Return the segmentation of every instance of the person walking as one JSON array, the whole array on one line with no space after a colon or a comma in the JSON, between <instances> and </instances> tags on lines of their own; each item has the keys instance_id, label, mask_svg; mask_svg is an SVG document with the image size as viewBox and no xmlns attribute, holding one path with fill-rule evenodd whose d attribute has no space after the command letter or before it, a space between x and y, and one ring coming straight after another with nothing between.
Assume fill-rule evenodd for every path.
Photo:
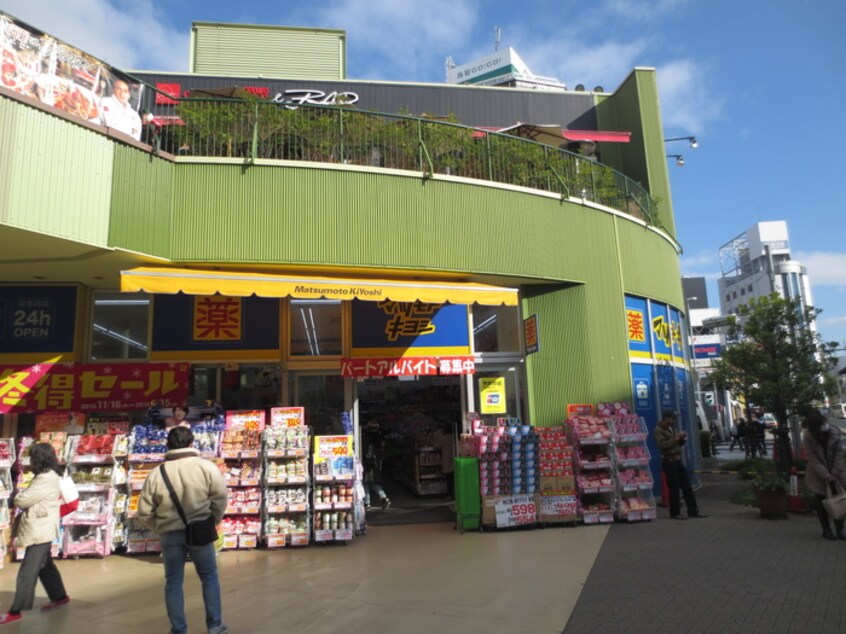
<instances>
[{"instance_id":1,"label":"person walking","mask_svg":"<svg viewBox=\"0 0 846 634\"><path fill-rule=\"evenodd\" d=\"M754 418L750 418L746 425L745 432L746 458L749 459L753 459L757 458L758 452L758 444L756 424Z\"/></svg>"},{"instance_id":2,"label":"person walking","mask_svg":"<svg viewBox=\"0 0 846 634\"><path fill-rule=\"evenodd\" d=\"M673 410L667 410L662 413L662 417L655 429L654 437L662 455L662 470L666 478L670 499L670 518L684 520L690 518L703 518L708 517L699 511L696 499L690 483L686 468L682 460L682 448L687 439L687 434L676 429L677 415ZM687 511L687 516L681 514L680 503L680 491L684 498Z\"/></svg>"},{"instance_id":3,"label":"person walking","mask_svg":"<svg viewBox=\"0 0 846 634\"><path fill-rule=\"evenodd\" d=\"M732 451L737 443L740 449L745 450L745 442L744 438L746 431L746 423L745 419L741 417L738 421L732 434L732 440L728 450Z\"/></svg>"},{"instance_id":4,"label":"person walking","mask_svg":"<svg viewBox=\"0 0 846 634\"><path fill-rule=\"evenodd\" d=\"M819 410L813 410L803 420L803 444L807 457L805 481L806 487L816 496L816 510L822 530L822 537L829 540L846 539L843 520L834 520L835 532L831 530L830 518L822 502L826 496L827 488L839 485L846 488L846 448L841 430L829 423Z\"/></svg>"},{"instance_id":5,"label":"person walking","mask_svg":"<svg viewBox=\"0 0 846 634\"><path fill-rule=\"evenodd\" d=\"M25 548L25 553L17 575L16 589L12 605L8 612L0 617L0 625L22 620L21 611L33 609L36 581L40 580L50 601L41 608L42 613L66 606L70 601L65 589L61 575L51 556L52 543L59 535L60 509L60 479L62 471L54 450L49 443L35 443L30 449L30 465L35 476L28 487L17 492L13 503L21 512L16 519L15 544L17 548Z\"/></svg>"},{"instance_id":6,"label":"person walking","mask_svg":"<svg viewBox=\"0 0 846 634\"><path fill-rule=\"evenodd\" d=\"M226 483L218 467L210 461L200 457L198 451L192 448L194 437L190 429L178 425L168 432L165 460L161 466L151 471L144 483L138 505L138 517L147 526L159 534L162 550L165 574L165 603L173 634L181 634L188 631L184 608L184 595L183 586L186 557L190 556L202 585L208 634L227 634L230 630L222 619L221 595L214 542L200 546L190 545L186 542L186 525L173 498L178 500L187 521L192 522L213 516L215 525L221 523L227 504L227 490ZM175 493L171 496L167 482L171 483Z\"/></svg>"}]
</instances>

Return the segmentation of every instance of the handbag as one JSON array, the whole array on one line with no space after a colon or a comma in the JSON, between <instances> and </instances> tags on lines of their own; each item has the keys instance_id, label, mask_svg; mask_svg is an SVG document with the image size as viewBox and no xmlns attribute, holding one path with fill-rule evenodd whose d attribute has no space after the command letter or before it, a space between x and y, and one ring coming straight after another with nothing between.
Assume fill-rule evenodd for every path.
<instances>
[{"instance_id":1,"label":"handbag","mask_svg":"<svg viewBox=\"0 0 846 634\"><path fill-rule=\"evenodd\" d=\"M835 520L843 520L846 516L846 492L838 481L828 486L826 490L826 497L822 502L825 509L829 516Z\"/></svg>"},{"instance_id":2,"label":"handbag","mask_svg":"<svg viewBox=\"0 0 846 634\"><path fill-rule=\"evenodd\" d=\"M60 487L60 517L64 517L69 514L77 510L79 503L79 493L75 484L71 477L66 474L60 478L59 489Z\"/></svg>"},{"instance_id":3,"label":"handbag","mask_svg":"<svg viewBox=\"0 0 846 634\"><path fill-rule=\"evenodd\" d=\"M172 501L181 519L186 526L185 533L186 544L190 546L204 546L215 542L218 538L214 518L211 514L206 518L188 523L188 521L181 504L177 496L163 464L160 468L163 479L168 490Z\"/></svg>"}]
</instances>

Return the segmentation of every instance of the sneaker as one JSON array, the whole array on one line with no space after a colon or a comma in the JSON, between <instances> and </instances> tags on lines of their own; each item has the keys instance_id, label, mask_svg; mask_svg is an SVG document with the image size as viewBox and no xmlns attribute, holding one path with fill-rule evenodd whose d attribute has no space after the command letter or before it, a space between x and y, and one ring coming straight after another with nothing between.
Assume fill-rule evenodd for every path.
<instances>
[{"instance_id":1,"label":"sneaker","mask_svg":"<svg viewBox=\"0 0 846 634\"><path fill-rule=\"evenodd\" d=\"M44 612L50 611L61 608L65 606L70 602L70 598L66 596L62 599L50 602L43 606L42 605L41 611Z\"/></svg>"},{"instance_id":2,"label":"sneaker","mask_svg":"<svg viewBox=\"0 0 846 634\"><path fill-rule=\"evenodd\" d=\"M221 622L221 625L213 628L209 628L208 634L229 634L230 630L227 624Z\"/></svg>"},{"instance_id":3,"label":"sneaker","mask_svg":"<svg viewBox=\"0 0 846 634\"><path fill-rule=\"evenodd\" d=\"M0 616L0 625L11 623L18 621L22 619L22 615L20 613L16 614L11 613L7 613Z\"/></svg>"},{"instance_id":4,"label":"sneaker","mask_svg":"<svg viewBox=\"0 0 846 634\"><path fill-rule=\"evenodd\" d=\"M386 497L386 498L383 499L382 504L382 509L384 510L388 509L391 505L391 503L390 499Z\"/></svg>"}]
</instances>

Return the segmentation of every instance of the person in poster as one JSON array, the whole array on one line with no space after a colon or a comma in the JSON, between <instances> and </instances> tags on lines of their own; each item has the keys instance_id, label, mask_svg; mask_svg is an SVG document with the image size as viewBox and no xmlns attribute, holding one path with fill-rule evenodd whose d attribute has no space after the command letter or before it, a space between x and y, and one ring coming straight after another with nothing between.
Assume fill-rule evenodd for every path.
<instances>
[{"instance_id":1,"label":"person in poster","mask_svg":"<svg viewBox=\"0 0 846 634\"><path fill-rule=\"evenodd\" d=\"M117 78L112 85L112 96L101 98L100 103L100 112L103 124L110 128L118 130L138 140L141 138L142 124L140 116L130 103L131 90L127 82Z\"/></svg>"}]
</instances>

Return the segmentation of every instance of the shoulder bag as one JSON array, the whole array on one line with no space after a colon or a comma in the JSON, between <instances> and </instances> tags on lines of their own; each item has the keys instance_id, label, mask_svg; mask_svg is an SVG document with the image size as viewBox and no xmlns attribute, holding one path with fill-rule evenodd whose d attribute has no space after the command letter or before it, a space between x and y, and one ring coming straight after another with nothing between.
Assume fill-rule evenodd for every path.
<instances>
[{"instance_id":1,"label":"shoulder bag","mask_svg":"<svg viewBox=\"0 0 846 634\"><path fill-rule=\"evenodd\" d=\"M77 510L79 502L79 494L76 486L70 475L66 474L60 477L60 517L64 517L69 514Z\"/></svg>"},{"instance_id":2,"label":"shoulder bag","mask_svg":"<svg viewBox=\"0 0 846 634\"><path fill-rule=\"evenodd\" d=\"M160 468L163 479L168 490L172 501L179 515L186 527L185 532L186 544L190 546L204 546L212 543L216 541L218 537L215 525L214 517L211 515L204 519L192 522L188 522L185 513L166 472L164 464Z\"/></svg>"}]
</instances>

